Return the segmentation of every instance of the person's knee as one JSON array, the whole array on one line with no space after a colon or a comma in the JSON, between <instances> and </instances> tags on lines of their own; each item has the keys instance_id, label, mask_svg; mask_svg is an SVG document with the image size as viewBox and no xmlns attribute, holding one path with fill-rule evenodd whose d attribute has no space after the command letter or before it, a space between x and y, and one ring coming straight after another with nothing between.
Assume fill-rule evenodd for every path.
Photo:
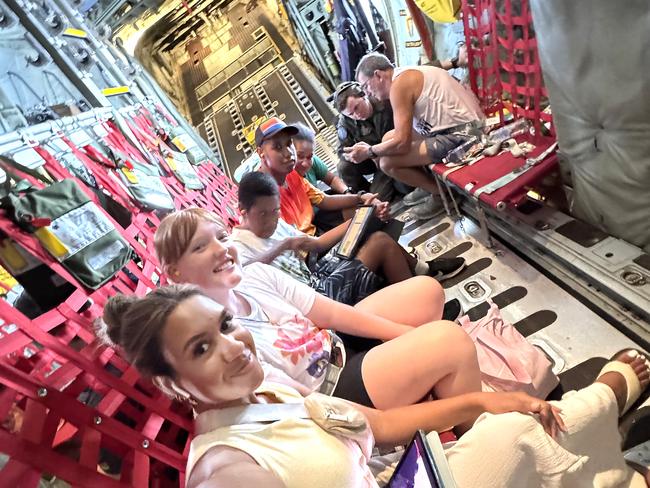
<instances>
[{"instance_id":1,"label":"person's knee","mask_svg":"<svg viewBox=\"0 0 650 488\"><path fill-rule=\"evenodd\" d=\"M388 156L383 156L379 158L379 166L382 171L389 176L394 177L396 167L394 163L394 159Z\"/></svg>"},{"instance_id":2,"label":"person's knee","mask_svg":"<svg viewBox=\"0 0 650 488\"><path fill-rule=\"evenodd\" d=\"M472 339L458 324L447 320L439 320L422 326L419 328L426 327L430 332L429 336L435 341L444 341L448 346L449 350L453 352L453 356L458 363L474 362L478 363L476 348Z\"/></svg>"},{"instance_id":3,"label":"person's knee","mask_svg":"<svg viewBox=\"0 0 650 488\"><path fill-rule=\"evenodd\" d=\"M413 277L408 280L409 284L413 284L414 288L421 294L422 300L430 304L436 304L442 307L445 299L444 290L439 282L435 279L431 277L423 275L419 275Z\"/></svg>"},{"instance_id":4,"label":"person's knee","mask_svg":"<svg viewBox=\"0 0 650 488\"><path fill-rule=\"evenodd\" d=\"M380 246L388 244L389 241L395 242L388 234L382 231L373 232L368 238L367 244L371 246Z\"/></svg>"},{"instance_id":5,"label":"person's knee","mask_svg":"<svg viewBox=\"0 0 650 488\"><path fill-rule=\"evenodd\" d=\"M500 444L514 446L519 444L520 440L528 438L532 432L538 431L541 427L539 423L531 416L516 412L510 412L502 414L485 416L473 426L469 432L474 436L479 436L492 439L501 439Z\"/></svg>"},{"instance_id":6,"label":"person's knee","mask_svg":"<svg viewBox=\"0 0 650 488\"><path fill-rule=\"evenodd\" d=\"M384 255L393 255L400 252L399 245L390 235L382 231L378 231L371 234L368 238L366 245L372 250Z\"/></svg>"}]
</instances>

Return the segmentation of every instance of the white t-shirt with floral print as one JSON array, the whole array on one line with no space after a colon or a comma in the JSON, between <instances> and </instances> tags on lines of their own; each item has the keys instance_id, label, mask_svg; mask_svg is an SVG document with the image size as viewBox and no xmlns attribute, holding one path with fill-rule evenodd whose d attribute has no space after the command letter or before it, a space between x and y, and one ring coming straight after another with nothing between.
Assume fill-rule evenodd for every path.
<instances>
[{"instance_id":1,"label":"white t-shirt with floral print","mask_svg":"<svg viewBox=\"0 0 650 488\"><path fill-rule=\"evenodd\" d=\"M260 360L279 369L295 380L314 391L318 389L324 381L332 352L333 335L330 331L316 327L306 316L312 308L316 295L313 289L271 266L260 263L254 263L245 267L243 280L234 290L245 297L251 306L251 313L245 317L238 317L244 326L252 333Z\"/></svg>"}]
</instances>

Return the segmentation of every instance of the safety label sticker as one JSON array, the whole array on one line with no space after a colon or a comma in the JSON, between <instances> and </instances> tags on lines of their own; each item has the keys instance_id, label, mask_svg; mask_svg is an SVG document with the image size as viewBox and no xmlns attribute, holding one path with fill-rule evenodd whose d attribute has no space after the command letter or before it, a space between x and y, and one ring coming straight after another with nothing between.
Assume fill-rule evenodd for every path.
<instances>
[{"instance_id":1,"label":"safety label sticker","mask_svg":"<svg viewBox=\"0 0 650 488\"><path fill-rule=\"evenodd\" d=\"M71 211L56 219L46 228L52 235L57 242L50 246L44 244L58 260L62 261L74 255L89 245L93 243L114 229L110 221L91 201Z\"/></svg>"}]
</instances>

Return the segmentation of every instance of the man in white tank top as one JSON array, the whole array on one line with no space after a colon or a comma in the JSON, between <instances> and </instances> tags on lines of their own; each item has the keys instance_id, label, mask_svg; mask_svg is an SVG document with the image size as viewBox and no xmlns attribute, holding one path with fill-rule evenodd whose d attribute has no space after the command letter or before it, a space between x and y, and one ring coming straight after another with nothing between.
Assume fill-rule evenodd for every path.
<instances>
[{"instance_id":1,"label":"man in white tank top","mask_svg":"<svg viewBox=\"0 0 650 488\"><path fill-rule=\"evenodd\" d=\"M443 69L431 66L395 68L385 56L377 53L370 53L363 57L357 67L356 76L364 91L380 100L391 100L395 129L384 136L382 142L372 146L365 143L358 143L344 151L351 162L360 162L370 158L378 159L381 169L390 176L409 185L417 187L433 195L438 192L434 177L424 171L426 165L440 161L451 150L464 142L481 127L484 116L474 94L463 86ZM414 217L423 219L433 217L441 204L430 196L425 202L412 210Z\"/></svg>"}]
</instances>

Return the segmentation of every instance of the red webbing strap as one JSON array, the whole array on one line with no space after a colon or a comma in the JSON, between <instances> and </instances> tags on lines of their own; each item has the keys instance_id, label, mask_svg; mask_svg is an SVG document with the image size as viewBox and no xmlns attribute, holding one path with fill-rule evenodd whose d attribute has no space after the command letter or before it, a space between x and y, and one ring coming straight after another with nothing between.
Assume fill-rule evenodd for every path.
<instances>
[{"instance_id":1,"label":"red webbing strap","mask_svg":"<svg viewBox=\"0 0 650 488\"><path fill-rule=\"evenodd\" d=\"M0 157L0 165L4 170L10 174L14 174L19 177L29 182L29 184L38 189L42 188L46 185L42 181L29 174L24 172L18 168L15 167L6 162Z\"/></svg>"},{"instance_id":2,"label":"red webbing strap","mask_svg":"<svg viewBox=\"0 0 650 488\"><path fill-rule=\"evenodd\" d=\"M111 281L91 293L85 292L72 276L40 244L30 233L23 232L7 218L0 215L0 228L61 277L75 285L78 289L56 308L31 321L4 301L0 305L0 316L7 324L14 323L19 329L10 334L0 333L0 382L5 384L10 395L0 395L0 414L6 414L14 402L18 402L31 428L25 428L23 435L39 441L40 453L50 454L58 459L63 456L51 452L51 448L73 438L82 442L80 463L65 457L69 467L59 471L27 457L14 456L0 476L10 472L20 472L28 476L41 471L64 474L64 478L83 485L101 486L106 477L94 473L100 445L125 457L121 480L128 480L132 486L154 486L168 476L165 465L177 469L182 481L189 442L178 445L180 430L191 432L192 424L190 417L171 409L171 401L149 383L141 380L137 372L112 350L99 345L94 338L92 321L101 314L106 300L117 291L142 295L152 288L166 283L153 252L153 236L159 224L159 218L152 212L134 210L131 226L124 230L108 214L107 217L135 250L141 259L127 264L128 274L121 270ZM188 192L172 174L162 178L179 207L202 206L233 222L236 188L215 165L209 163L196 168L206 186L204 190ZM110 192L124 196L122 204L134 201L122 187L113 188L112 182L105 184L115 165L92 147L77 148L65 135L59 134L75 156L90 169L100 185ZM46 162L45 170L61 180L72 175L45 147L39 147L39 152ZM108 125L110 144L118 153L131 155L134 150L115 125ZM153 126L145 114L134 119L132 133L151 135ZM95 409L83 405L76 398L89 387L100 398ZM119 422L115 423L132 434L125 436L109 420L116 415L126 416L137 426L135 431ZM98 203L95 193L77 178L73 178L92 200ZM34 397L34 391L42 386L49 389L45 399ZM102 430L97 428L92 419L98 414L102 416ZM105 369L110 365L119 371L119 378ZM151 443L146 449L137 443L145 438ZM34 355L28 359L21 356L27 348ZM29 463L34 469L25 467L22 462ZM81 476L91 471L94 476ZM9 452L1 444L0 451ZM131 403L138 402L144 409Z\"/></svg>"},{"instance_id":3,"label":"red webbing strap","mask_svg":"<svg viewBox=\"0 0 650 488\"><path fill-rule=\"evenodd\" d=\"M45 167L55 180L62 180L68 178L73 178L73 176L67 168L60 164L48 150L41 146L35 146L34 149L46 162Z\"/></svg>"},{"instance_id":4,"label":"red webbing strap","mask_svg":"<svg viewBox=\"0 0 650 488\"><path fill-rule=\"evenodd\" d=\"M462 3L463 13L463 21L466 39L470 80L471 87L478 98L484 111L489 114L501 109L501 94L496 61L497 49L492 38L495 27L495 7L492 0L467 0Z\"/></svg>"},{"instance_id":5,"label":"red webbing strap","mask_svg":"<svg viewBox=\"0 0 650 488\"><path fill-rule=\"evenodd\" d=\"M151 135L149 136L159 139L163 138L160 136L169 136L165 133L164 128L158 126L157 121L149 111L141 107L140 113L134 116L133 121L144 131Z\"/></svg>"},{"instance_id":6,"label":"red webbing strap","mask_svg":"<svg viewBox=\"0 0 650 488\"><path fill-rule=\"evenodd\" d=\"M0 477L4 486L13 486L17 487L30 486L31 481L22 477L26 475L24 471L17 473L21 477L12 479L12 473L20 462L28 465L30 470L36 469L34 478L37 484L41 478L40 472L54 473L67 480L75 486L90 486L98 488L123 488L129 486L97 472L96 466L92 468L85 467L68 457L52 451L46 446L19 439L0 428L0 451L9 455L11 459L6 467L0 471Z\"/></svg>"},{"instance_id":7,"label":"red webbing strap","mask_svg":"<svg viewBox=\"0 0 650 488\"><path fill-rule=\"evenodd\" d=\"M109 373L97 364L73 349L61 343L55 338L43 330L48 327L53 328L62 323L65 318L60 314L45 314L32 321L28 319L17 310L4 301L0 300L0 317L6 321L17 325L24 333L28 334L41 345L49 349L61 359L61 363L70 362L87 373L91 374L103 383L112 388L121 392L130 398L140 403L151 411L156 412L187 430L191 430L191 423L185 418L161 408L160 402L146 396L136 389L127 385L119 379Z\"/></svg>"},{"instance_id":8,"label":"red webbing strap","mask_svg":"<svg viewBox=\"0 0 650 488\"><path fill-rule=\"evenodd\" d=\"M156 163L164 167L167 172L171 173L171 169L168 164L159 148L160 139L155 135L150 134L146 131L142 130L138 125L133 123L126 119L126 123L129 128L141 145L147 149L150 157L154 159Z\"/></svg>"},{"instance_id":9,"label":"red webbing strap","mask_svg":"<svg viewBox=\"0 0 650 488\"><path fill-rule=\"evenodd\" d=\"M141 115L136 114L130 119L126 119L127 124L132 131L136 136L141 138L139 141L148 145L146 146L157 147L159 138L154 129L149 125L148 121L145 122L146 118Z\"/></svg>"},{"instance_id":10,"label":"red webbing strap","mask_svg":"<svg viewBox=\"0 0 650 488\"><path fill-rule=\"evenodd\" d=\"M159 460L181 471L185 470L185 461L180 454L153 439L133 430L122 423L110 417L102 416L100 423L96 421L97 411L85 405L55 389L48 388L44 390L39 383L35 382L31 376L18 370L4 362L0 360L0 380L6 385L34 401L39 403L46 407L50 413L54 413L78 426L95 429L103 435L116 439L133 449L145 451L147 455Z\"/></svg>"},{"instance_id":11,"label":"red webbing strap","mask_svg":"<svg viewBox=\"0 0 650 488\"><path fill-rule=\"evenodd\" d=\"M90 157L93 162L98 162L109 168L114 169L118 168L118 164L111 159L107 157L98 149L91 145L87 145L83 147L83 151Z\"/></svg>"},{"instance_id":12,"label":"red webbing strap","mask_svg":"<svg viewBox=\"0 0 650 488\"><path fill-rule=\"evenodd\" d=\"M111 148L119 153L125 161L132 159L142 164L149 164L149 162L145 156L127 140L115 123L112 121L107 121L102 125L109 133L103 138Z\"/></svg>"},{"instance_id":13,"label":"red webbing strap","mask_svg":"<svg viewBox=\"0 0 650 488\"><path fill-rule=\"evenodd\" d=\"M199 175L206 186L204 193L208 200L208 205L210 209L222 217L224 221L231 225L237 225L239 222L239 215L236 209L237 195L237 187L215 164L205 164L197 167Z\"/></svg>"},{"instance_id":14,"label":"red webbing strap","mask_svg":"<svg viewBox=\"0 0 650 488\"><path fill-rule=\"evenodd\" d=\"M138 212L139 208L133 202L127 190L121 184L118 178L107 168L116 168L115 163L91 146L86 146L85 150L92 153L92 157L84 152L79 148L69 139L64 135L60 133L59 137L71 150L74 156L78 158L91 172L100 185L107 190L116 201L132 212ZM106 167L102 167L97 161L98 161Z\"/></svg>"},{"instance_id":15,"label":"red webbing strap","mask_svg":"<svg viewBox=\"0 0 650 488\"><path fill-rule=\"evenodd\" d=\"M156 110L170 123L172 127L175 127L179 125L177 122L167 111L161 104L157 103L155 106Z\"/></svg>"},{"instance_id":16,"label":"red webbing strap","mask_svg":"<svg viewBox=\"0 0 650 488\"><path fill-rule=\"evenodd\" d=\"M25 411L23 424L20 433L20 437L26 440L37 443L43 442L43 433L46 422L47 408L43 405L28 399Z\"/></svg>"},{"instance_id":17,"label":"red webbing strap","mask_svg":"<svg viewBox=\"0 0 650 488\"><path fill-rule=\"evenodd\" d=\"M32 342L32 339L30 338L20 330L17 330L10 334L4 335L0 340L0 357L4 357L13 353L16 351L20 350Z\"/></svg>"},{"instance_id":18,"label":"red webbing strap","mask_svg":"<svg viewBox=\"0 0 650 488\"><path fill-rule=\"evenodd\" d=\"M0 419L6 419L13 406L16 401L17 394L11 390L7 389L3 389L0 393ZM4 428L7 428L6 424Z\"/></svg>"},{"instance_id":19,"label":"red webbing strap","mask_svg":"<svg viewBox=\"0 0 650 488\"><path fill-rule=\"evenodd\" d=\"M236 188L224 174L211 162L202 165L197 168L197 173L206 187L201 190L187 190L183 184L175 177L162 154L166 150L171 150L165 141L160 139L156 133L152 123L144 114L133 118L131 122L127 122L133 132L143 145L150 146L154 141L158 141L158 148L151 148L151 154L156 156L160 164L168 171L168 176L164 176L162 179L174 199L177 208L184 208L196 206L210 210L217 213L227 221L237 220L237 212L227 212L226 207L233 209L232 205L236 200ZM215 202L213 192L222 194L223 198Z\"/></svg>"},{"instance_id":20,"label":"red webbing strap","mask_svg":"<svg viewBox=\"0 0 650 488\"><path fill-rule=\"evenodd\" d=\"M33 469L31 465L32 463L27 464L18 461L15 457L11 457L3 469L0 470L0 477L3 487L37 488L38 488L41 480L41 474ZM0 435L0 446L2 446L2 435ZM0 451L10 454L5 451L0 447ZM0 430L0 434L4 434L2 430Z\"/></svg>"},{"instance_id":21,"label":"red webbing strap","mask_svg":"<svg viewBox=\"0 0 650 488\"><path fill-rule=\"evenodd\" d=\"M97 431L93 429L84 429L82 436L82 445L79 462L81 466L84 466L90 468L97 466L100 452L101 434Z\"/></svg>"}]
</instances>

